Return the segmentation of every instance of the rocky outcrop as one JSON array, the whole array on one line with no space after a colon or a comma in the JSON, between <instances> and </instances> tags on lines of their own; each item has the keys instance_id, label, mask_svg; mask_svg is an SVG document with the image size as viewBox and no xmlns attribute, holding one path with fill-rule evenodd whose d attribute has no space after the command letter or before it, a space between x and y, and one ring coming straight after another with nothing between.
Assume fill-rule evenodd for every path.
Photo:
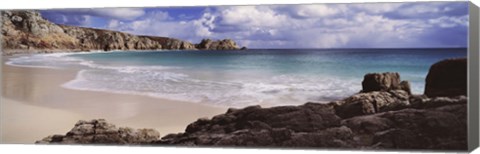
<instances>
[{"instance_id":1,"label":"rocky outcrop","mask_svg":"<svg viewBox=\"0 0 480 154\"><path fill-rule=\"evenodd\" d=\"M227 39L214 41L210 39L204 39L198 44L196 44L196 48L206 50L236 50L240 49L234 41L230 39Z\"/></svg>"},{"instance_id":2,"label":"rocky outcrop","mask_svg":"<svg viewBox=\"0 0 480 154\"><path fill-rule=\"evenodd\" d=\"M365 116L360 116L342 120L342 124L351 129L354 135L351 139L353 146L359 148L364 147L370 149L419 149L442 150L467 150L467 139L466 108L466 104L460 104L458 105L452 105L435 108L421 109L412 108Z\"/></svg>"},{"instance_id":3,"label":"rocky outcrop","mask_svg":"<svg viewBox=\"0 0 480 154\"><path fill-rule=\"evenodd\" d=\"M340 117L346 118L355 116L372 114L377 113L406 108L410 105L409 99L409 95L406 91L400 90L392 90L390 91L374 91L366 93L362 93L356 94L341 101L336 102L336 106L335 109L337 113Z\"/></svg>"},{"instance_id":4,"label":"rocky outcrop","mask_svg":"<svg viewBox=\"0 0 480 154\"><path fill-rule=\"evenodd\" d=\"M451 97L449 96L467 95L467 58L460 58L458 59L449 59L438 62L432 65L430 69L426 78L425 95L432 97L444 96Z\"/></svg>"},{"instance_id":5,"label":"rocky outcrop","mask_svg":"<svg viewBox=\"0 0 480 154\"><path fill-rule=\"evenodd\" d=\"M159 132L155 130L151 129L133 129L128 127L122 128L124 127L117 128L115 125L108 123L103 119L96 119L89 121L85 121L81 120L77 122L73 128L65 135L55 135L47 137L35 143L44 144L50 143L55 144L147 144L154 141L158 140L160 136Z\"/></svg>"},{"instance_id":6,"label":"rocky outcrop","mask_svg":"<svg viewBox=\"0 0 480 154\"><path fill-rule=\"evenodd\" d=\"M62 52L91 51L89 50L102 50L106 51L113 50L197 50L197 46L205 50L235 50L239 49L234 41L229 39L218 41L213 41L201 43L196 45L189 42L167 37L141 36L115 31L97 29L62 25L58 25L50 22L42 18L39 12L35 11L2 11L1 17L2 23L1 33L3 37L2 42L2 49L3 55L10 55L20 53L39 53Z\"/></svg>"},{"instance_id":7,"label":"rocky outcrop","mask_svg":"<svg viewBox=\"0 0 480 154\"><path fill-rule=\"evenodd\" d=\"M365 75L362 84L363 88L360 93L356 94L345 99L340 101L335 102L335 109L337 113L340 117L347 118L355 116L372 114L377 113L389 111L402 109L410 106L409 98L411 94L409 82L400 80L400 75L395 72L387 72L383 73L370 73Z\"/></svg>"},{"instance_id":8,"label":"rocky outcrop","mask_svg":"<svg viewBox=\"0 0 480 154\"><path fill-rule=\"evenodd\" d=\"M251 106L241 109L228 109L226 113L215 116L209 119L205 118L200 119L188 125L183 133L169 134L148 144L158 145L209 146L273 147L291 148L306 147L348 149L399 149L460 150L467 150L467 97L463 95L452 97L432 97L425 95L413 95L408 92L409 88L401 85L399 73L382 73L380 74L368 74L362 83L367 83L361 92L345 99L324 104L312 102L297 106L284 106L265 108L258 106Z\"/></svg>"},{"instance_id":9,"label":"rocky outcrop","mask_svg":"<svg viewBox=\"0 0 480 154\"><path fill-rule=\"evenodd\" d=\"M237 146L260 147L312 147L335 148L382 149L425 149L448 150L463 150L467 149L466 136L466 104L449 105L435 108L411 108L362 116L357 116L343 119L336 116L330 105L309 103L294 107L277 107L271 108L249 107L238 110L230 110L226 113L209 119L200 119L188 126L185 133L175 134L169 134L153 144L171 145L198 146ZM327 111L319 115L318 111ZM248 119L257 116L258 118Z\"/></svg>"},{"instance_id":10,"label":"rocky outcrop","mask_svg":"<svg viewBox=\"0 0 480 154\"><path fill-rule=\"evenodd\" d=\"M400 75L397 73L390 72L386 72L384 73L370 73L365 75L362 84L363 89L362 92L381 91L399 90L403 90L407 92L409 94L411 94L410 85L408 81L401 81L400 79Z\"/></svg>"},{"instance_id":11,"label":"rocky outcrop","mask_svg":"<svg viewBox=\"0 0 480 154\"><path fill-rule=\"evenodd\" d=\"M430 98L424 95L411 95L400 87L390 85L401 85L397 80L400 76L396 73L382 73L377 87L384 87L374 90L363 89L362 92L342 100L326 104L308 103L298 106L286 106L267 108L262 108L258 106L252 106L241 109L229 109L225 114L217 115L210 119L200 119L188 125L184 133L166 135L154 144L177 145L223 146L308 147L372 149L420 149L443 150L467 150L467 143L466 104L467 100L466 96L452 97L438 97ZM370 80L370 75L366 75L366 80Z\"/></svg>"}]
</instances>

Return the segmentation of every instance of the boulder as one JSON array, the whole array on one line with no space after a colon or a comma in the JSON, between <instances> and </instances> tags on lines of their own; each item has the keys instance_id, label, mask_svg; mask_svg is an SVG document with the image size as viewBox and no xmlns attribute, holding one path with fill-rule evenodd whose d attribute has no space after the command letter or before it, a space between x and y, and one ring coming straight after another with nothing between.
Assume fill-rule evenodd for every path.
<instances>
[{"instance_id":1,"label":"boulder","mask_svg":"<svg viewBox=\"0 0 480 154\"><path fill-rule=\"evenodd\" d=\"M117 128L115 125L108 123L103 119L94 119L89 121L79 120L75 125L66 135L55 135L47 137L42 140L35 142L41 144L144 144L152 142L158 140L160 136L159 132L155 130L151 129L134 129L126 127L127 128Z\"/></svg>"},{"instance_id":2,"label":"boulder","mask_svg":"<svg viewBox=\"0 0 480 154\"><path fill-rule=\"evenodd\" d=\"M340 105L336 105L335 110L337 115L343 118L353 117L354 116L365 115L383 112L387 111L396 110L408 107L410 105L409 100L409 96L407 92L402 90L391 90L389 91L378 91L363 93L356 94L343 100L343 101Z\"/></svg>"},{"instance_id":3,"label":"boulder","mask_svg":"<svg viewBox=\"0 0 480 154\"><path fill-rule=\"evenodd\" d=\"M365 75L363 80L362 83L362 91L360 92L382 91L397 90L403 90L409 93L410 95L410 86L408 82L409 81L402 81L400 80L400 76L398 73L394 72L387 72L383 73L370 73Z\"/></svg>"},{"instance_id":4,"label":"boulder","mask_svg":"<svg viewBox=\"0 0 480 154\"><path fill-rule=\"evenodd\" d=\"M449 97L463 95L467 95L467 58L459 58L457 59L449 59L443 60L432 65L429 70L426 80L425 90L424 94L429 97L433 97L444 96Z\"/></svg>"}]
</instances>

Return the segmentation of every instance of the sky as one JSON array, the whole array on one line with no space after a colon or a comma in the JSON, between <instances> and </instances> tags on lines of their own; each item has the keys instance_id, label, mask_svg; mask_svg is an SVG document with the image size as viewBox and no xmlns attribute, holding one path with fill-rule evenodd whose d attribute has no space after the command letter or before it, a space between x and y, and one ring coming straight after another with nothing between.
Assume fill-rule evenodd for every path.
<instances>
[{"instance_id":1,"label":"sky","mask_svg":"<svg viewBox=\"0 0 480 154\"><path fill-rule=\"evenodd\" d=\"M439 47L466 47L468 32L468 2L411 2L409 3L362 3L340 4L276 5L230 6L176 7L140 8L107 8L42 10L41 13L44 18L55 23L78 26L115 30L140 35L145 35L171 37L198 43L202 38L219 39L229 38L234 40L241 46L252 48L416 48Z\"/></svg>"}]
</instances>

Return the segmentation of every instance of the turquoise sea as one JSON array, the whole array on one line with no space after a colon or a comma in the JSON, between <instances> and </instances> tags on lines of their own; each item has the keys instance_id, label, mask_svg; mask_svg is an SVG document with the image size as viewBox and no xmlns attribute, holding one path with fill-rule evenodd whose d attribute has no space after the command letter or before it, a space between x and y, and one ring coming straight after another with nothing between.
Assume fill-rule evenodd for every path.
<instances>
[{"instance_id":1,"label":"turquoise sea","mask_svg":"<svg viewBox=\"0 0 480 154\"><path fill-rule=\"evenodd\" d=\"M361 82L365 73L378 72L399 72L402 79L410 81L413 93L419 94L423 93L426 75L430 66L434 63L443 59L467 56L467 48L435 49L430 49L254 49L243 51L157 51L103 52L66 54L40 54L11 57L7 64L18 66L33 67L45 67L59 69L78 69L79 71L76 78L62 85L65 88L81 90L100 91L144 95L169 99L187 101L225 107L241 107L257 104L284 105L298 105L309 101L324 102L341 99L351 95L361 90Z\"/></svg>"}]
</instances>

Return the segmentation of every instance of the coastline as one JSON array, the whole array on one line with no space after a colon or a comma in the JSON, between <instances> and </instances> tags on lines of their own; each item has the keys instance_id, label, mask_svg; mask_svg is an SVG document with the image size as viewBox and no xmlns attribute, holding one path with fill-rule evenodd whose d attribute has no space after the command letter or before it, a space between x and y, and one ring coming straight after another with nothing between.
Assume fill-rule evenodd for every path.
<instances>
[{"instance_id":1,"label":"coastline","mask_svg":"<svg viewBox=\"0 0 480 154\"><path fill-rule=\"evenodd\" d=\"M258 105L237 109L216 108L193 103L166 100L134 95L72 90L59 86L75 77L78 70L70 69L57 69L18 67L2 64L3 96L8 97L1 102L9 109L2 108L2 120L15 125L2 125L2 143L30 143L34 139L36 144L108 144L175 145L208 146L212 145L235 146L313 147L377 149L437 149L460 150L466 149L466 108L467 100L464 81L466 72L461 72L466 66L466 58L454 59L441 60L430 67L426 80L429 91L422 95L412 94L409 82L405 80L401 81L399 72L370 73L365 75L362 84L362 91L347 98L326 104L310 102L297 106L280 106L264 108ZM430 83L440 76L448 76L447 80L456 79L455 87L445 87L444 82ZM432 141L452 140L441 145ZM36 136L47 136L41 140L36 139ZM66 130L79 120L65 135ZM447 72L455 75L443 75ZM452 133L445 133L448 129ZM83 119L94 119L89 121Z\"/></svg>"},{"instance_id":2,"label":"coastline","mask_svg":"<svg viewBox=\"0 0 480 154\"><path fill-rule=\"evenodd\" d=\"M224 112L226 108L208 106L189 102L175 101L144 96L128 94L118 94L103 92L96 92L66 89L61 87L61 85L75 78L76 74L78 70L64 70L41 68L19 67L7 65L5 63L8 57L3 57L2 62L2 116L1 143L31 143L51 134L62 134L70 129L76 121L83 119L100 118L104 118L121 126L127 126L135 128L152 128L158 130L161 135L182 132L189 123L203 117L210 117ZM30 134L21 136L17 134ZM16 123L12 126L10 123Z\"/></svg>"}]
</instances>

